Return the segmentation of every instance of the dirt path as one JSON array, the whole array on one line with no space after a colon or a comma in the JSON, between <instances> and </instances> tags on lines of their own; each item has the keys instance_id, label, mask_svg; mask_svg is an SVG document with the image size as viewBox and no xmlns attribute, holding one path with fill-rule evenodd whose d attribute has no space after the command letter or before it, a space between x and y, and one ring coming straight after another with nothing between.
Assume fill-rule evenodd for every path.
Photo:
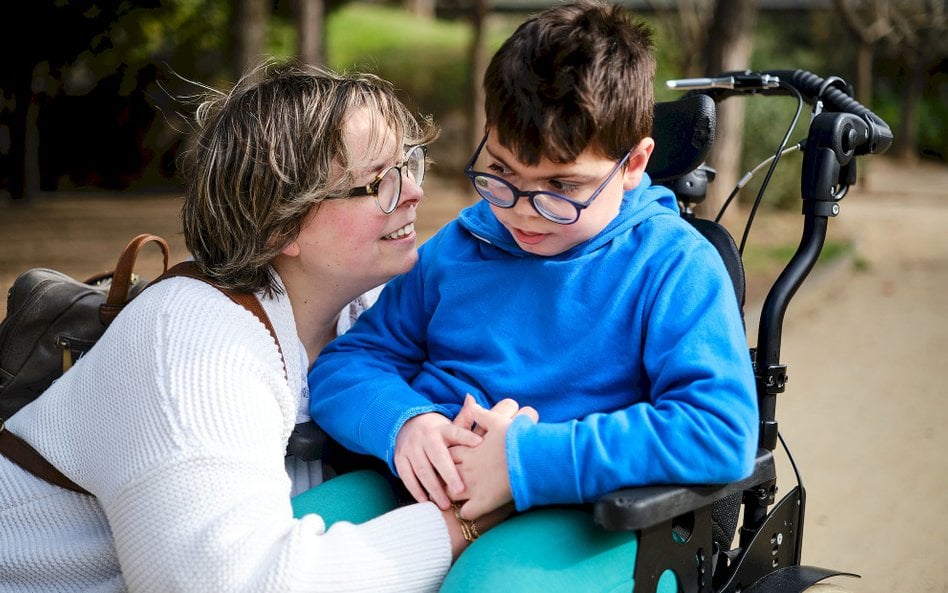
<instances>
[{"instance_id":1,"label":"dirt path","mask_svg":"<svg viewBox=\"0 0 948 593\"><path fill-rule=\"evenodd\" d=\"M791 379L776 408L778 420L801 470L808 495L803 563L861 573L862 580L838 579L834 581L860 593L945 593L948 589L948 463L944 454L948 449L948 408L941 378L948 356L948 168L903 169L886 162L874 163L865 186L844 199L839 221L856 240L856 264L803 287L786 316L782 355ZM787 492L791 473L785 464L778 472Z\"/></svg>"},{"instance_id":2,"label":"dirt path","mask_svg":"<svg viewBox=\"0 0 948 593\"><path fill-rule=\"evenodd\" d=\"M853 265L837 265L816 274L801 290L787 314L781 359L789 366L790 381L778 404L778 420L803 474L808 493L804 563L863 574L861 581L836 580L858 593L948 593L948 462L948 413L940 381L948 356L948 167L928 167L912 170L875 158L867 179L842 202L842 215L831 223L831 234L842 230L858 242ZM111 268L120 249L136 232L149 231L171 239L174 261L185 255L177 218L178 198L172 195L141 196L131 200L105 196L55 194L27 203L0 202L0 287L7 288L17 273L31 266L50 266L80 277ZM419 216L419 234L424 240L465 203L467 192L433 181ZM154 254L146 254L142 272L153 276L160 267ZM790 489L792 474L784 462L779 471L783 493Z\"/></svg>"}]
</instances>

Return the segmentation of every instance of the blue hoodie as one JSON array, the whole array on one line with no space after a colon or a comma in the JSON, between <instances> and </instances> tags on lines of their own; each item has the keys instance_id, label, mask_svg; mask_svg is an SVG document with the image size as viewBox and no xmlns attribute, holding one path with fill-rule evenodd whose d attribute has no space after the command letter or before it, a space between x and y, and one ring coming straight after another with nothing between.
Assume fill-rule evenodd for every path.
<instances>
[{"instance_id":1,"label":"blue hoodie","mask_svg":"<svg viewBox=\"0 0 948 593\"><path fill-rule=\"evenodd\" d=\"M680 217L672 193L645 178L638 188L625 192L619 215L596 236L557 256L543 257L524 252L483 201L467 209L421 247L418 265L386 286L376 304L345 334L324 348L309 375L312 416L346 448L380 457L392 467L396 436L403 423L415 415L435 411L453 419L468 392L487 408L507 397L537 409L540 423L518 416L506 436L508 470L514 500L519 511L540 504L589 502L616 488L649 484L724 483L749 474L756 449L758 418L751 361L733 287L717 251Z\"/></svg>"}]
</instances>

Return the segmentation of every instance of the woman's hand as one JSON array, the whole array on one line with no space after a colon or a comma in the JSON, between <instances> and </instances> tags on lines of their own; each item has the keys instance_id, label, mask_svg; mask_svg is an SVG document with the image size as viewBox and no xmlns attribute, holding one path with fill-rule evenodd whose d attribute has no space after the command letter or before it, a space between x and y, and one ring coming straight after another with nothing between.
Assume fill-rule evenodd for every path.
<instances>
[{"instance_id":1,"label":"woman's hand","mask_svg":"<svg viewBox=\"0 0 948 593\"><path fill-rule=\"evenodd\" d=\"M442 511L451 510L451 501L464 495L465 485L458 472L449 450L451 446L461 446L474 447L481 443L482 438L469 429L453 423L441 414L433 412L416 416L404 423L397 436L394 463L398 474L408 491L419 502L433 501Z\"/></svg>"},{"instance_id":2,"label":"woman's hand","mask_svg":"<svg viewBox=\"0 0 948 593\"><path fill-rule=\"evenodd\" d=\"M492 410L487 410L475 402L469 395L455 422L471 428L484 438L478 446L451 446L450 453L465 488L466 501L461 508L461 514L464 519L477 519L512 502L512 497L506 455L506 434L510 424L517 415L525 415L535 422L539 419L537 413L532 407L520 407L515 401L507 399L496 404Z\"/></svg>"}]
</instances>

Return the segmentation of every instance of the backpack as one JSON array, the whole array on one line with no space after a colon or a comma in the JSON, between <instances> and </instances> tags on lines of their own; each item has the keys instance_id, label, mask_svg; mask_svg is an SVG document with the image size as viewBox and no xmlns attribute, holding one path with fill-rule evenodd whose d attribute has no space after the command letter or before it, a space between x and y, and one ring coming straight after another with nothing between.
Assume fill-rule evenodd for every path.
<instances>
[{"instance_id":1,"label":"backpack","mask_svg":"<svg viewBox=\"0 0 948 593\"><path fill-rule=\"evenodd\" d=\"M282 357L282 349L270 319L253 293L221 288L200 273L192 261L184 261L168 269L169 249L166 241L157 235L141 234L131 240L123 250L114 270L80 282L60 272L43 268L31 269L18 276L9 292L7 316L0 324L0 454L41 478L67 489L84 494L89 493L65 476L25 441L5 430L4 420L38 397L77 360L91 349L126 304L149 285L169 277L186 276L206 282L219 289L234 302L254 314L270 332ZM325 435L310 421L294 429L287 452L308 460L317 458ZM162 251L164 266L162 275L150 283L131 272L142 248L153 241Z\"/></svg>"},{"instance_id":2,"label":"backpack","mask_svg":"<svg viewBox=\"0 0 948 593\"><path fill-rule=\"evenodd\" d=\"M44 268L31 269L21 274L14 282L8 293L6 318L0 323L0 418L8 418L43 392L95 344L121 309L147 285L148 281L132 273L141 248L153 242L161 249L164 261L164 270L168 270L169 248L164 238L149 234L141 234L131 240L121 253L114 271L94 276L82 282L60 272Z\"/></svg>"}]
</instances>

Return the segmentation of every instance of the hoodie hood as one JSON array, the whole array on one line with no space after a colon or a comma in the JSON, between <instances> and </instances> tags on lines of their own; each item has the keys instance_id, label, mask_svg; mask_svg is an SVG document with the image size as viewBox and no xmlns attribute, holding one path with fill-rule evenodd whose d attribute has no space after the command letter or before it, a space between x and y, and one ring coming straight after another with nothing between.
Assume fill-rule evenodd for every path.
<instances>
[{"instance_id":1,"label":"hoodie hood","mask_svg":"<svg viewBox=\"0 0 948 593\"><path fill-rule=\"evenodd\" d=\"M622 201L618 215L598 234L561 254L549 258L554 259L567 259L593 251L608 243L616 236L654 216L671 214L678 216L679 210L674 194L664 186L652 185L650 177L643 173L642 182L635 188L624 192ZM460 225L477 239L518 257L537 257L520 248L510 233L494 216L487 201L482 199L478 203L461 211L458 218Z\"/></svg>"}]
</instances>

